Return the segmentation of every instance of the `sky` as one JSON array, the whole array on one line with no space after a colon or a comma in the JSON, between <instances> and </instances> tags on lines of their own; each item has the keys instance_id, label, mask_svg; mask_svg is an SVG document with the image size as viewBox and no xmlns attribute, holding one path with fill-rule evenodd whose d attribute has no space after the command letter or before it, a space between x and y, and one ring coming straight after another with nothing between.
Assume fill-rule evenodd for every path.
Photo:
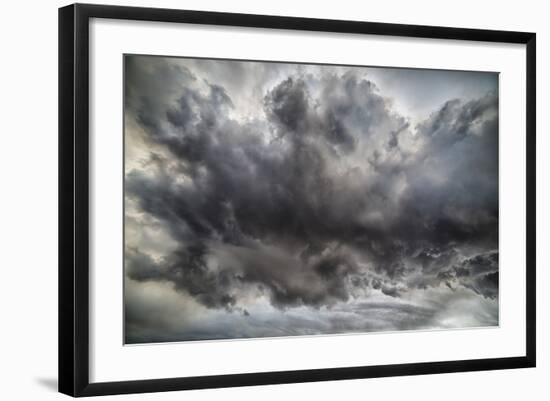
<instances>
[{"instance_id":1,"label":"sky","mask_svg":"<svg viewBox=\"0 0 550 401\"><path fill-rule=\"evenodd\" d=\"M298 64L126 55L124 93L125 189L125 343L130 344L180 341L484 327L498 325L498 73Z\"/></svg>"}]
</instances>

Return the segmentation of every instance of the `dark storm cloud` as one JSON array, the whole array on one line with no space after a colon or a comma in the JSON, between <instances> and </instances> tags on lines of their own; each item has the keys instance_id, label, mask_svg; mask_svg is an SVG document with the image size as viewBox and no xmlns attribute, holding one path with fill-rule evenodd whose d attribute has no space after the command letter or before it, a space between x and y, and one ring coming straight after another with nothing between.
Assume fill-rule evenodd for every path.
<instances>
[{"instance_id":1,"label":"dark storm cloud","mask_svg":"<svg viewBox=\"0 0 550 401\"><path fill-rule=\"evenodd\" d=\"M180 249L173 253L167 258L158 263L137 250L130 249L126 251L127 276L138 281L168 281L174 284L176 289L184 289L199 302L208 307L216 307L232 308L235 303L235 298L228 291L232 286L232 282L235 278L231 273L223 270L215 273L208 270L206 263L204 246L199 244Z\"/></svg>"},{"instance_id":2,"label":"dark storm cloud","mask_svg":"<svg viewBox=\"0 0 550 401\"><path fill-rule=\"evenodd\" d=\"M158 220L179 245L173 252L155 260L136 249L126 248L126 270L128 277L139 282L169 282L208 308L234 310L252 290L266 295L275 308L334 306L372 290L397 299L413 289L460 286L488 298L498 297L498 181L498 95L494 91L474 101L449 100L416 127L414 136L409 121L395 112L373 82L351 71L340 75L326 70L316 76L297 74L282 77L264 93L255 119L240 119L233 100L222 83L204 81L188 69L164 64L161 59L141 64L139 58L127 58L126 114L142 127L146 141L158 150L149 154L148 169L134 169L126 174L125 195L137 204L140 211ZM423 309L417 318L429 320L433 313ZM415 326L403 320L402 327Z\"/></svg>"},{"instance_id":3,"label":"dark storm cloud","mask_svg":"<svg viewBox=\"0 0 550 401\"><path fill-rule=\"evenodd\" d=\"M480 254L462 261L459 265L454 267L454 271L458 281L466 287L485 297L494 299L498 297L498 285L499 281L498 262L499 252L489 252L484 254Z\"/></svg>"}]
</instances>

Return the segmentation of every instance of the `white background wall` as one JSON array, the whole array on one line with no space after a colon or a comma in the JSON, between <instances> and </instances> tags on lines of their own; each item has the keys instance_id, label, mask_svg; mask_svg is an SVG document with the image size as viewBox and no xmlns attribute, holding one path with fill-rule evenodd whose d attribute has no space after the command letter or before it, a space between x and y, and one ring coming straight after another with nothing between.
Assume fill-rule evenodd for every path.
<instances>
[{"instance_id":1,"label":"white background wall","mask_svg":"<svg viewBox=\"0 0 550 401\"><path fill-rule=\"evenodd\" d=\"M66 398L56 393L57 377L57 7L68 4L60 1L27 1L3 3L0 26L2 50L0 64L0 274L0 398L6 400L49 400ZM532 369L360 380L157 394L123 396L129 400L173 400L177 399L198 400L238 399L243 400L315 399L320 400L367 398L445 400L483 399L506 400L518 399L545 400L550 397L550 358L547 340L550 299L544 290L550 277L544 268L549 259L550 216L544 205L550 202L550 187L545 177L550 171L550 160L545 157L550 145L550 140L543 134L549 130L550 119L545 112L550 104L549 89L550 26L544 1L526 0L513 2L468 0L450 2L423 0L389 0L373 2L342 0L334 2L283 0L261 2L250 0L125 1L105 0L113 4L135 5L357 20L495 29L536 31L538 46L538 117L537 121L538 139L538 212L538 368Z\"/></svg>"}]
</instances>

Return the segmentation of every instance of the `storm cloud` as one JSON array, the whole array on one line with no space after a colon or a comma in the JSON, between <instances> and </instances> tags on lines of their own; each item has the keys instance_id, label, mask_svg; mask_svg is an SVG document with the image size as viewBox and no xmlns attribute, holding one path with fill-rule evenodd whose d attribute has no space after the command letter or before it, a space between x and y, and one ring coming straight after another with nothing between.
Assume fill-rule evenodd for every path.
<instances>
[{"instance_id":1,"label":"storm cloud","mask_svg":"<svg viewBox=\"0 0 550 401\"><path fill-rule=\"evenodd\" d=\"M498 76L491 73L447 73L450 79L459 74L467 87L469 76L484 90L436 104L428 115L402 115L395 106L395 100L383 92L376 82L388 70L393 80L411 80L407 70L382 69L125 56L125 270L127 290L126 305L126 342L166 341L478 326L498 325ZM139 288L162 288L160 297L171 305L151 312L151 308L136 307L152 301ZM429 69L419 82L429 82Z\"/></svg>"}]
</instances>

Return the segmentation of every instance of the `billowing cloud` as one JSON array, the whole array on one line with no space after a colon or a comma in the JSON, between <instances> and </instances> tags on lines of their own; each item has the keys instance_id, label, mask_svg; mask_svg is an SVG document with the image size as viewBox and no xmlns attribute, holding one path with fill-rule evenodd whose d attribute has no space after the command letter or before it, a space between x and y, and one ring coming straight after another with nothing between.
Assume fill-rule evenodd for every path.
<instances>
[{"instance_id":1,"label":"billowing cloud","mask_svg":"<svg viewBox=\"0 0 550 401\"><path fill-rule=\"evenodd\" d=\"M437 104L428 116L403 116L372 79L384 75L379 69L126 56L125 63L126 174L125 179L126 225L125 269L127 282L135 289L145 285L162 287L185 310L198 310L226 325L222 328L212 322L205 325L188 317L185 324L161 324L138 312L134 298L127 297L126 341L135 342L453 327L488 325L498 324L498 87L495 74L470 73L473 79L494 82L490 90ZM478 305L479 311L462 314L455 320L445 314L459 313L458 302ZM399 81L399 74L392 70L392 78Z\"/></svg>"}]
</instances>

